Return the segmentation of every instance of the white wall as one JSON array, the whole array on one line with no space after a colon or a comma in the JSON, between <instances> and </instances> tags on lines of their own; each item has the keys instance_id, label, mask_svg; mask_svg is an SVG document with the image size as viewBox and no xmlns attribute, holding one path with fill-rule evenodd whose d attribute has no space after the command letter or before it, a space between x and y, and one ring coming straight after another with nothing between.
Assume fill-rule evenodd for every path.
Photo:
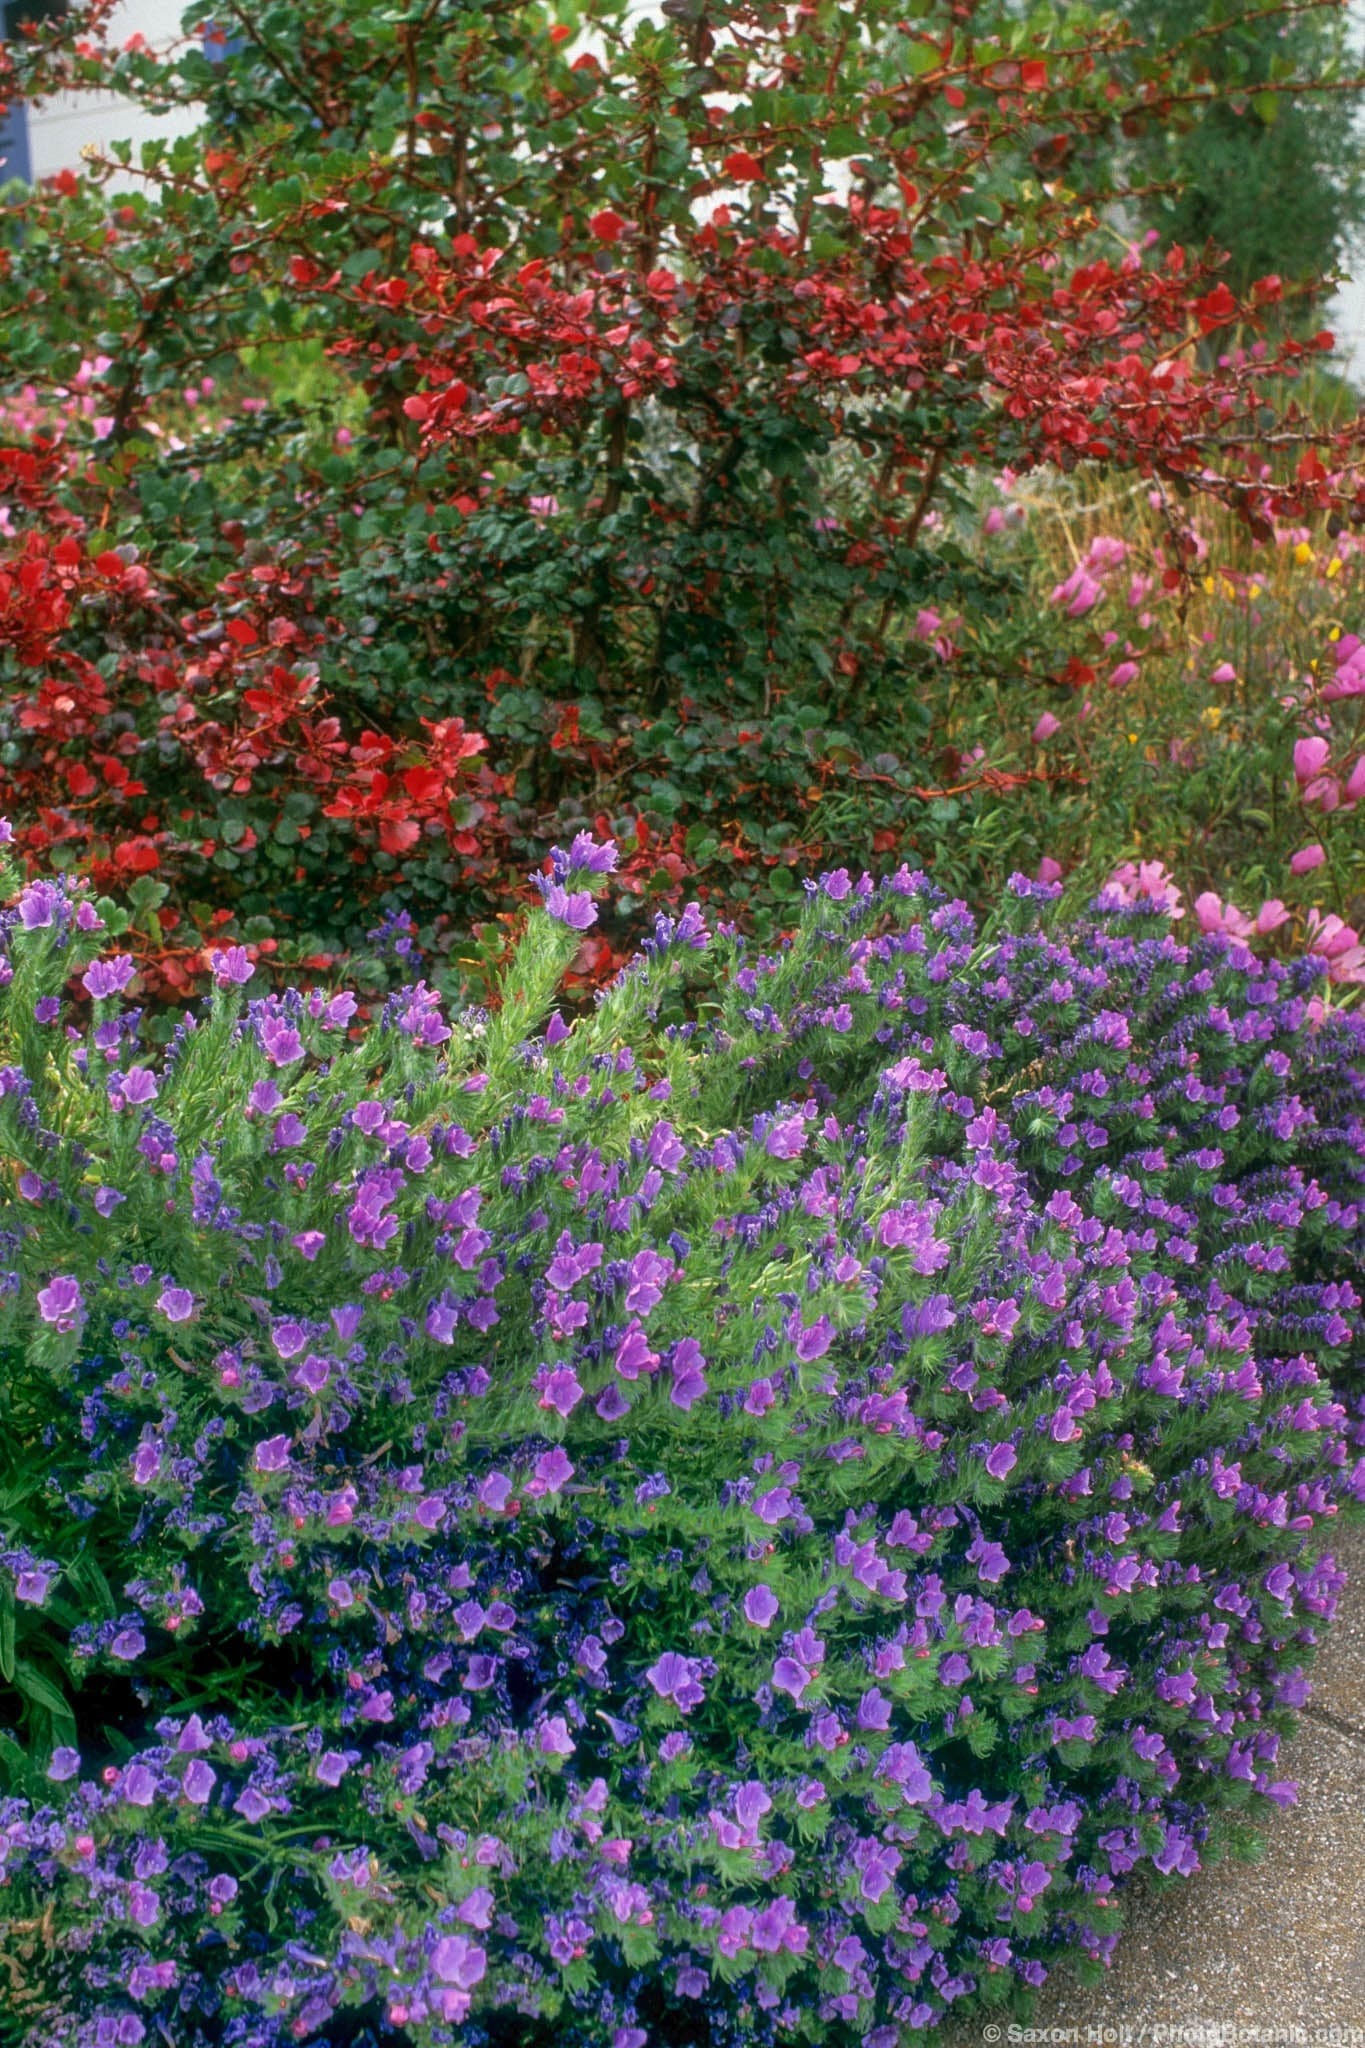
<instances>
[{"instance_id":1,"label":"white wall","mask_svg":"<svg viewBox=\"0 0 1365 2048\"><path fill-rule=\"evenodd\" d=\"M136 145L155 136L168 137L195 125L185 113L156 119L135 103L113 94L64 95L26 111L31 170L34 179L48 178L64 168L79 169L82 149L91 143L103 148L116 141L131 141ZM179 39L182 0L121 0L110 19L110 41L118 44L137 32L158 48Z\"/></svg>"}]
</instances>

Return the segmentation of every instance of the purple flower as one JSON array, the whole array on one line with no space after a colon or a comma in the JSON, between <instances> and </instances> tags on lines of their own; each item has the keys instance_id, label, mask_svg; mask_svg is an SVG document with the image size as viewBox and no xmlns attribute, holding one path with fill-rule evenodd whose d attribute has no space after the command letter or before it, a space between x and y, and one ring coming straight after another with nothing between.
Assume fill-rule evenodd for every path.
<instances>
[{"instance_id":1,"label":"purple flower","mask_svg":"<svg viewBox=\"0 0 1365 2048\"><path fill-rule=\"evenodd\" d=\"M685 1412L706 1395L705 1359L695 1338L685 1337L674 1346L669 1362L672 1379L670 1401Z\"/></svg>"},{"instance_id":2,"label":"purple flower","mask_svg":"<svg viewBox=\"0 0 1365 2048\"><path fill-rule=\"evenodd\" d=\"M746 1619L755 1627L766 1629L779 1612L780 1602L766 1583L759 1583L746 1593L743 1604L743 1609Z\"/></svg>"},{"instance_id":3,"label":"purple flower","mask_svg":"<svg viewBox=\"0 0 1365 2048\"><path fill-rule=\"evenodd\" d=\"M243 946L234 945L216 950L211 955L212 974L216 986L222 989L243 985L252 978L255 970Z\"/></svg>"},{"instance_id":4,"label":"purple flower","mask_svg":"<svg viewBox=\"0 0 1365 2048\"><path fill-rule=\"evenodd\" d=\"M572 1475L575 1468L561 1446L555 1446L537 1459L528 1491L534 1488L538 1494L554 1496L559 1493Z\"/></svg>"},{"instance_id":5,"label":"purple flower","mask_svg":"<svg viewBox=\"0 0 1365 2048\"><path fill-rule=\"evenodd\" d=\"M871 1903L878 1902L892 1883L900 1862L900 1856L894 1848L871 1837L859 1839L854 1848L852 1860L859 1874L859 1896Z\"/></svg>"},{"instance_id":6,"label":"purple flower","mask_svg":"<svg viewBox=\"0 0 1365 2048\"><path fill-rule=\"evenodd\" d=\"M597 909L592 895L587 892L570 892L559 882L538 875L533 877L541 892L545 909L552 918L573 930L582 932L588 930L597 921Z\"/></svg>"},{"instance_id":7,"label":"purple flower","mask_svg":"<svg viewBox=\"0 0 1365 2048\"><path fill-rule=\"evenodd\" d=\"M805 1147L807 1136L804 1119L799 1116L791 1116L776 1123L770 1128L765 1141L765 1149L770 1156L784 1160L799 1158Z\"/></svg>"},{"instance_id":8,"label":"purple flower","mask_svg":"<svg viewBox=\"0 0 1365 2048\"><path fill-rule=\"evenodd\" d=\"M932 1797L933 1789L929 1773L915 1745L907 1742L889 1745L882 1755L879 1767L879 1775L899 1787L906 1802L910 1804L923 1804Z\"/></svg>"},{"instance_id":9,"label":"purple flower","mask_svg":"<svg viewBox=\"0 0 1365 2048\"><path fill-rule=\"evenodd\" d=\"M163 1287L156 1300L156 1306L170 1323L179 1324L189 1321L196 1311L195 1297L189 1290L168 1285Z\"/></svg>"},{"instance_id":10,"label":"purple flower","mask_svg":"<svg viewBox=\"0 0 1365 2048\"><path fill-rule=\"evenodd\" d=\"M348 1759L339 1752L328 1750L319 1757L314 1768L318 1781L331 1788L338 1787L349 1766Z\"/></svg>"},{"instance_id":11,"label":"purple flower","mask_svg":"<svg viewBox=\"0 0 1365 2048\"><path fill-rule=\"evenodd\" d=\"M541 1721L536 1727L536 1749L542 1755L562 1758L573 1754L576 1746L568 1730L567 1722L563 1716L553 1716Z\"/></svg>"},{"instance_id":12,"label":"purple flower","mask_svg":"<svg viewBox=\"0 0 1365 2048\"><path fill-rule=\"evenodd\" d=\"M985 1583L992 1584L998 1583L1011 1568L1008 1556L1000 1544L988 1541L978 1534L967 1552L968 1561L977 1564L979 1578Z\"/></svg>"},{"instance_id":13,"label":"purple flower","mask_svg":"<svg viewBox=\"0 0 1365 2048\"><path fill-rule=\"evenodd\" d=\"M84 1316L84 1305L81 1287L73 1276L57 1275L37 1294L37 1305L41 1319L62 1332L69 1332L79 1326Z\"/></svg>"},{"instance_id":14,"label":"purple flower","mask_svg":"<svg viewBox=\"0 0 1365 2048\"><path fill-rule=\"evenodd\" d=\"M1167 1822L1163 1844L1152 1856L1154 1867L1164 1874L1190 1875L1200 1868L1200 1861L1193 1841L1175 1822Z\"/></svg>"},{"instance_id":15,"label":"purple flower","mask_svg":"<svg viewBox=\"0 0 1365 2048\"><path fill-rule=\"evenodd\" d=\"M21 893L18 902L19 919L24 929L30 931L49 928L59 921L67 906L66 894L59 884L43 880L37 880L27 885Z\"/></svg>"},{"instance_id":16,"label":"purple flower","mask_svg":"<svg viewBox=\"0 0 1365 2048\"><path fill-rule=\"evenodd\" d=\"M297 1030L283 1018L267 1017L258 1025L258 1035L261 1047L268 1060L275 1066L286 1066L304 1057L305 1048Z\"/></svg>"},{"instance_id":17,"label":"purple flower","mask_svg":"<svg viewBox=\"0 0 1365 2048\"><path fill-rule=\"evenodd\" d=\"M808 1363L816 1361L830 1349L836 1333L834 1326L828 1317L822 1315L812 1324L799 1330L795 1338L795 1347L798 1358L803 1362Z\"/></svg>"},{"instance_id":18,"label":"purple flower","mask_svg":"<svg viewBox=\"0 0 1365 2048\"><path fill-rule=\"evenodd\" d=\"M749 1944L761 1952L774 1954L782 1949L794 1954L802 1954L808 1944L809 1930L797 1921L795 1907L791 1899L781 1896L754 1916Z\"/></svg>"},{"instance_id":19,"label":"purple flower","mask_svg":"<svg viewBox=\"0 0 1365 2048\"><path fill-rule=\"evenodd\" d=\"M670 1699L684 1715L703 1701L706 1695L698 1677L699 1666L691 1659L674 1651L667 1651L645 1673L654 1690L661 1698Z\"/></svg>"},{"instance_id":20,"label":"purple flower","mask_svg":"<svg viewBox=\"0 0 1365 2048\"><path fill-rule=\"evenodd\" d=\"M260 1473L273 1474L288 1469L290 1458L290 1438L284 1434L278 1434L262 1441L256 1446L253 1461L255 1469Z\"/></svg>"},{"instance_id":21,"label":"purple flower","mask_svg":"<svg viewBox=\"0 0 1365 2048\"><path fill-rule=\"evenodd\" d=\"M82 984L92 999L104 999L124 990L136 972L136 962L130 955L115 954L92 962L86 969L82 977Z\"/></svg>"},{"instance_id":22,"label":"purple flower","mask_svg":"<svg viewBox=\"0 0 1365 2048\"><path fill-rule=\"evenodd\" d=\"M486 1953L479 1945L460 1935L445 1936L436 1942L430 1957L432 1973L443 1983L455 1986L464 1991L470 1990L482 1980L486 1969Z\"/></svg>"},{"instance_id":23,"label":"purple flower","mask_svg":"<svg viewBox=\"0 0 1365 2048\"><path fill-rule=\"evenodd\" d=\"M144 1653L146 1648L146 1640L141 1630L135 1627L129 1627L116 1634L109 1646L109 1654L119 1661L128 1662L134 1661Z\"/></svg>"},{"instance_id":24,"label":"purple flower","mask_svg":"<svg viewBox=\"0 0 1365 2048\"><path fill-rule=\"evenodd\" d=\"M201 1757L195 1756L187 1765L182 1781L184 1796L193 1804L202 1805L207 1802L217 1781L217 1775L209 1764Z\"/></svg>"},{"instance_id":25,"label":"purple flower","mask_svg":"<svg viewBox=\"0 0 1365 2048\"><path fill-rule=\"evenodd\" d=\"M1002 1481L1007 1478L1017 1462L1017 1454L1012 1445L1004 1442L993 1446L988 1452L985 1459L985 1469L993 1479Z\"/></svg>"},{"instance_id":26,"label":"purple flower","mask_svg":"<svg viewBox=\"0 0 1365 2048\"><path fill-rule=\"evenodd\" d=\"M872 1732L884 1730L889 1727L891 1718L891 1702L883 1696L879 1689L874 1687L863 1694L856 1713L856 1726L861 1730Z\"/></svg>"},{"instance_id":27,"label":"purple flower","mask_svg":"<svg viewBox=\"0 0 1365 2048\"><path fill-rule=\"evenodd\" d=\"M789 1694L795 1703L799 1704L803 1694L812 1681L813 1673L792 1657L784 1656L777 1659L772 1676L772 1684L775 1689Z\"/></svg>"},{"instance_id":28,"label":"purple flower","mask_svg":"<svg viewBox=\"0 0 1365 2048\"><path fill-rule=\"evenodd\" d=\"M159 1091L156 1077L150 1069L134 1066L123 1073L113 1076L108 1085L108 1096L115 1109L144 1106L157 1098Z\"/></svg>"},{"instance_id":29,"label":"purple flower","mask_svg":"<svg viewBox=\"0 0 1365 2048\"><path fill-rule=\"evenodd\" d=\"M93 1205L96 1211L101 1217L106 1219L112 1215L115 1209L128 1198L113 1187L101 1184L96 1190L93 1200Z\"/></svg>"},{"instance_id":30,"label":"purple flower","mask_svg":"<svg viewBox=\"0 0 1365 2048\"><path fill-rule=\"evenodd\" d=\"M66 1746L60 1746L54 1749L46 1775L55 1782L66 1782L79 1771L81 1762L79 1751Z\"/></svg>"},{"instance_id":31,"label":"purple flower","mask_svg":"<svg viewBox=\"0 0 1365 2048\"><path fill-rule=\"evenodd\" d=\"M552 1409L562 1417L567 1417L582 1398L584 1391L571 1367L558 1366L546 1376L540 1390L539 1406L543 1409Z\"/></svg>"},{"instance_id":32,"label":"purple flower","mask_svg":"<svg viewBox=\"0 0 1365 2048\"><path fill-rule=\"evenodd\" d=\"M604 875L614 872L618 864L618 849L613 841L596 842L589 832L578 832L571 842L567 855L560 855L556 848L553 857L564 859L566 873L581 872Z\"/></svg>"}]
</instances>

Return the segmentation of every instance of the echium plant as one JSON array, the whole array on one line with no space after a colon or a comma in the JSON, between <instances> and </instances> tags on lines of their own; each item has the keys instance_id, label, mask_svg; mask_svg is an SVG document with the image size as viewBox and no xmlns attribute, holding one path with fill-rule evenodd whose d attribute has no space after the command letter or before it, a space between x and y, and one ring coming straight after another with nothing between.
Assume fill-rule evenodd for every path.
<instances>
[{"instance_id":1,"label":"echium plant","mask_svg":"<svg viewBox=\"0 0 1365 2048\"><path fill-rule=\"evenodd\" d=\"M1342 1581L1321 1536L1365 1490L1349 1374L1358 1297L1348 1275L1365 1141L1358 1023L1323 1011L1321 961L1265 964L1223 933L1180 944L1156 903L1105 897L1068 931L1047 888L1022 882L989 938L920 875L820 878L787 945L763 958L686 911L577 1022L552 1006L615 850L583 836L553 858L494 1014L450 1017L418 982L362 1029L345 993L249 997L246 953L220 952L213 1001L153 1057L127 1000L115 911L66 882L29 881L3 914L0 1656L17 1738L0 1737L13 1788L0 1813L5 2038L47 2044L396 2044L911 2043L954 2008L1021 2009L1061 1956L1108 1961L1128 1873L1184 1874L1293 1793L1278 1755Z\"/></svg>"}]
</instances>

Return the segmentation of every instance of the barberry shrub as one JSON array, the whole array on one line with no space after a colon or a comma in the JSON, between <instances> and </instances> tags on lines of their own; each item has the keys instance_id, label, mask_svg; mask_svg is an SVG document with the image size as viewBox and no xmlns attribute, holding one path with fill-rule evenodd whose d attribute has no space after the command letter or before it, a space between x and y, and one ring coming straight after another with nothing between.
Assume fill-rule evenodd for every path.
<instances>
[{"instance_id":1,"label":"barberry shrub","mask_svg":"<svg viewBox=\"0 0 1365 2048\"><path fill-rule=\"evenodd\" d=\"M1181 943L1154 899L1109 893L1073 928L1058 928L1054 891L1021 881L990 934L919 874L811 883L791 942L762 956L688 907L577 1022L553 1006L616 850L583 836L551 863L495 1013L453 1016L418 982L361 1030L349 996L301 990L249 1000L246 952L220 951L213 1000L157 1055L143 1046L115 909L64 880L29 882L5 910L0 1109L5 1143L0 1618L11 1795L0 1809L5 2038L53 2044L610 2043L912 2042L954 2008L1021 2009L1061 1956L1108 1961L1130 1872L1179 1878L1293 1794L1278 1755L1342 1581L1322 1536L1365 1490L1350 1354L1359 1299L1346 1273L1365 1153L1360 1023L1324 1010L1322 961L1266 964L1221 932ZM63 1008L74 972L94 1012Z\"/></svg>"},{"instance_id":2,"label":"barberry shrub","mask_svg":"<svg viewBox=\"0 0 1365 2048\"><path fill-rule=\"evenodd\" d=\"M202 124L194 134L89 156L75 174L0 202L0 791L36 869L63 858L145 883L135 950L173 1000L201 973L204 938L274 939L295 955L355 947L394 899L421 920L431 949L514 904L541 846L604 820L630 848L591 966L610 971L639 910L698 897L771 931L828 848L932 864L983 897L1047 851L1058 804L1113 817L1114 771L1031 740L1088 682L1074 621L1027 605L1014 567L977 543L982 489L1036 470L1098 465L1156 494L1174 586L1201 556L1195 511L1224 505L1264 540L1285 519L1365 523L1360 422L1307 419L1292 395L1331 337L1285 332L1279 278L1222 279L1214 254L1115 244L1113 220L1132 216L1135 148L1218 109L1213 51L1241 122L1249 87L1224 6L1183 8L1180 34L1144 35L1090 6L1021 10L1009 0L843 0L789 9L747 0L668 0L647 20L631 0L459 0L390 20L366 0L287 0L265 16L194 0L172 52L111 35L99 0L0 51L0 94L119 91ZM1316 84L1279 59L1250 120ZM1256 38L1295 34L1300 7L1256 9ZM1254 790L1217 799L1229 815L1272 805L1261 755ZM1207 881L1240 901L1236 864L1213 852Z\"/></svg>"}]
</instances>

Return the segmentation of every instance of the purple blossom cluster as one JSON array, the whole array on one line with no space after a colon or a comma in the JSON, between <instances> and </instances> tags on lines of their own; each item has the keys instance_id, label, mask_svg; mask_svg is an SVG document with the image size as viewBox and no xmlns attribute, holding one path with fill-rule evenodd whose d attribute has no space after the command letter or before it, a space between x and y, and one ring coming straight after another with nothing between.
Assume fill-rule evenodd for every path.
<instances>
[{"instance_id":1,"label":"purple blossom cluster","mask_svg":"<svg viewBox=\"0 0 1365 2048\"><path fill-rule=\"evenodd\" d=\"M453 1014L418 980L357 1036L352 996L311 990L249 1000L227 954L213 999L158 1056L61 890L0 914L3 1141L18 1170L0 1200L0 1343L15 1470L39 1473L0 1521L0 1595L13 1615L11 1717L32 1761L0 1807L0 1931L28 2036L58 2048L496 2041L641 2048L657 2039L900 2046L983 2001L1019 2013L1065 1951L1109 1962L1129 1874L1189 1875L1212 1837L1294 1798L1281 1751L1343 1581L1324 1543L1365 1494L1359 1283L1365 1188L1365 1032L1324 1005L1320 962L1267 965L1226 933L1179 942L1153 902L1111 900L1059 928L1048 889L1023 883L987 935L919 875L820 877L789 943L765 956L686 911L577 1022L550 1010L567 909L613 862L589 839L557 855L507 983L519 1032ZM74 972L100 1006L87 1029L36 1026Z\"/></svg>"}]
</instances>

